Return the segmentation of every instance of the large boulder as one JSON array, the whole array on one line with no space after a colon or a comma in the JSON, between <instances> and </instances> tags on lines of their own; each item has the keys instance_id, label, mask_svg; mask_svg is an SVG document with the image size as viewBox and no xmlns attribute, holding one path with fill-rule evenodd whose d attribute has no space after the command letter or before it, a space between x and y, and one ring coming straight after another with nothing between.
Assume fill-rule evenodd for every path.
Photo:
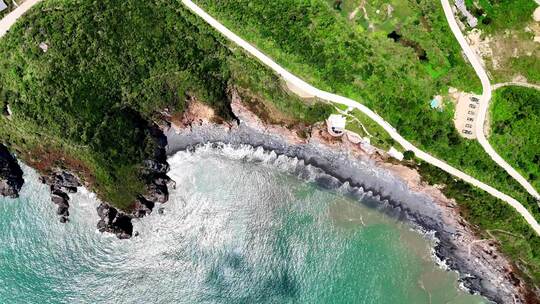
<instances>
[{"instance_id":1,"label":"large boulder","mask_svg":"<svg viewBox=\"0 0 540 304\"><path fill-rule=\"evenodd\" d=\"M118 238L122 239L126 239L131 237L133 233L133 226L131 222L132 218L128 215L124 213L119 211L115 208L108 205L102 202L97 208L97 212L100 218L97 227L100 232L107 232L115 234Z\"/></svg>"},{"instance_id":2,"label":"large boulder","mask_svg":"<svg viewBox=\"0 0 540 304\"><path fill-rule=\"evenodd\" d=\"M79 179L74 175L64 170L56 169L51 173L40 177L41 182L49 186L51 193L51 200L57 207L57 214L61 223L65 223L68 222L69 210L69 196L65 193L74 193L77 191L77 187L81 186Z\"/></svg>"},{"instance_id":3,"label":"large boulder","mask_svg":"<svg viewBox=\"0 0 540 304\"><path fill-rule=\"evenodd\" d=\"M19 192L24 182L23 177L23 173L17 161L4 145L0 144L0 195L7 197L16 198L19 196Z\"/></svg>"}]
</instances>

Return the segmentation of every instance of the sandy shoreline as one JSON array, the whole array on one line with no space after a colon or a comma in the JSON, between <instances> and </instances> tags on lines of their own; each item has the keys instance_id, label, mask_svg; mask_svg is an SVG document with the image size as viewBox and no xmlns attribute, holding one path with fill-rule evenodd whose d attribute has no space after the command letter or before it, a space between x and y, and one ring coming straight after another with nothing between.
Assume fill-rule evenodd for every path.
<instances>
[{"instance_id":1,"label":"sandy shoreline","mask_svg":"<svg viewBox=\"0 0 540 304\"><path fill-rule=\"evenodd\" d=\"M435 187L423 184L417 172L407 167L386 162L379 156L370 156L348 143L332 140L326 137L322 128L313 130L310 139L301 139L294 133L282 127L266 125L237 101L233 101L233 110L242 123L238 125L227 125L210 123L204 118L189 121L189 125L171 128L165 132L168 139L167 153L171 155L178 151L189 149L203 144L212 143L229 144L233 146L246 145L257 147L282 155L303 160L305 164L322 169L325 173L316 182L325 187L336 188L346 183L351 187L352 194L360 194L367 193L375 198L373 208L407 221L426 233L431 233L439 240L434 250L435 255L451 269L459 272L460 284L471 292L478 293L497 303L525 303L526 286L513 273L511 264L498 252L493 241L479 240L472 229L459 214L456 203L448 199Z\"/></svg>"}]
</instances>

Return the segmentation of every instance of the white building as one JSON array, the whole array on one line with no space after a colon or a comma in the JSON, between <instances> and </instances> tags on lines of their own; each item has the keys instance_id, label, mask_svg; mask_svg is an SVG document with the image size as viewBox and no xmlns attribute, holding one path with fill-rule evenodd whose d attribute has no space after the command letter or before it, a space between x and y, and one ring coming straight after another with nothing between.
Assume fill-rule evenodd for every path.
<instances>
[{"instance_id":1,"label":"white building","mask_svg":"<svg viewBox=\"0 0 540 304\"><path fill-rule=\"evenodd\" d=\"M346 119L344 116L337 114L334 114L330 115L326 122L327 122L327 124L328 132L333 136L337 137L342 136L345 130L346 123Z\"/></svg>"},{"instance_id":2,"label":"white building","mask_svg":"<svg viewBox=\"0 0 540 304\"><path fill-rule=\"evenodd\" d=\"M404 154L398 151L393 147L392 146L388 152L388 154L392 157L401 161L404 159Z\"/></svg>"},{"instance_id":3,"label":"white building","mask_svg":"<svg viewBox=\"0 0 540 304\"><path fill-rule=\"evenodd\" d=\"M0 12L6 9L7 7L7 6L3 0L0 0Z\"/></svg>"}]
</instances>

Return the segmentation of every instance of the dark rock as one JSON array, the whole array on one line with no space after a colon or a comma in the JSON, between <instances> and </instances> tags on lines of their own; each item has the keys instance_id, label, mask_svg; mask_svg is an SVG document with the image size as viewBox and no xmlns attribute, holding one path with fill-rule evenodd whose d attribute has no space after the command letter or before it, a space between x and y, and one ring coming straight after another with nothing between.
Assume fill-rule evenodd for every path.
<instances>
[{"instance_id":1,"label":"dark rock","mask_svg":"<svg viewBox=\"0 0 540 304\"><path fill-rule=\"evenodd\" d=\"M151 180L152 178L154 184L162 186L166 186L172 181L171 178L164 174L157 174L151 177Z\"/></svg>"},{"instance_id":2,"label":"dark rock","mask_svg":"<svg viewBox=\"0 0 540 304\"><path fill-rule=\"evenodd\" d=\"M147 193L143 196L146 200L157 203L161 203L162 204L168 201L169 195L167 186L165 185L163 185L151 184L147 186Z\"/></svg>"},{"instance_id":3,"label":"dark rock","mask_svg":"<svg viewBox=\"0 0 540 304\"><path fill-rule=\"evenodd\" d=\"M77 187L81 186L81 184L76 176L70 173L65 171L60 170L47 175L41 176L40 178L41 182L50 186L51 190L56 189L61 189L61 188L65 189L69 192L75 190L75 193Z\"/></svg>"},{"instance_id":4,"label":"dark rock","mask_svg":"<svg viewBox=\"0 0 540 304\"><path fill-rule=\"evenodd\" d=\"M51 201L60 207L65 206L65 207L69 207L69 198L67 194L59 190L55 190L51 195Z\"/></svg>"},{"instance_id":5,"label":"dark rock","mask_svg":"<svg viewBox=\"0 0 540 304\"><path fill-rule=\"evenodd\" d=\"M148 174L157 173L161 173L166 174L169 170L169 165L165 162L166 163L159 162L155 160L145 160L144 163L144 173Z\"/></svg>"},{"instance_id":6,"label":"dark rock","mask_svg":"<svg viewBox=\"0 0 540 304\"><path fill-rule=\"evenodd\" d=\"M65 189L68 193L72 193L72 194L77 192L77 187L65 187Z\"/></svg>"},{"instance_id":7,"label":"dark rock","mask_svg":"<svg viewBox=\"0 0 540 304\"><path fill-rule=\"evenodd\" d=\"M98 230L101 232L106 232L115 234L118 238L122 239L126 239L131 237L133 233L133 226L131 222L131 217L122 212L119 211L115 208L108 205L102 202L97 208L98 215L100 216L100 220L97 225Z\"/></svg>"},{"instance_id":8,"label":"dark rock","mask_svg":"<svg viewBox=\"0 0 540 304\"><path fill-rule=\"evenodd\" d=\"M17 161L4 145L0 144L0 195L13 198L17 198L20 190L24 182L22 177L23 173Z\"/></svg>"},{"instance_id":9,"label":"dark rock","mask_svg":"<svg viewBox=\"0 0 540 304\"><path fill-rule=\"evenodd\" d=\"M68 217L69 215L68 207L66 206L59 206L57 210L57 215L59 215L63 216Z\"/></svg>"},{"instance_id":10,"label":"dark rock","mask_svg":"<svg viewBox=\"0 0 540 304\"><path fill-rule=\"evenodd\" d=\"M155 205L154 202L149 201L144 198L145 197L142 197L138 198L134 205L133 212L133 216L138 217L136 218L141 218L151 213Z\"/></svg>"},{"instance_id":11,"label":"dark rock","mask_svg":"<svg viewBox=\"0 0 540 304\"><path fill-rule=\"evenodd\" d=\"M57 170L50 174L41 176L40 181L45 184L49 185L51 193L51 201L58 206L57 213L60 217L60 222L65 223L68 221L69 211L69 196L65 193L76 193L77 189L81 184L76 176L68 172L61 170Z\"/></svg>"}]
</instances>

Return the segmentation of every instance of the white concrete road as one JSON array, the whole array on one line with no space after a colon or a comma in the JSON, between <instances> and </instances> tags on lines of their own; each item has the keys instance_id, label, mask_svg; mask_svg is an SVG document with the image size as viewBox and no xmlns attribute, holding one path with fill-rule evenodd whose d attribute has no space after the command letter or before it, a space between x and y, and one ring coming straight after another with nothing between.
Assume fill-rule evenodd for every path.
<instances>
[{"instance_id":1,"label":"white concrete road","mask_svg":"<svg viewBox=\"0 0 540 304\"><path fill-rule=\"evenodd\" d=\"M2 37L6 34L9 29L17 20L20 16L21 16L29 9L34 5L43 0L27 0L14 10L8 14L3 18L0 21L0 37Z\"/></svg>"},{"instance_id":2,"label":"white concrete road","mask_svg":"<svg viewBox=\"0 0 540 304\"><path fill-rule=\"evenodd\" d=\"M346 105L346 106L358 109L367 115L385 129L390 135L395 140L402 145L405 149L413 151L417 157L477 187L506 202L514 208L523 217L536 233L540 235L540 226L536 220L523 205L513 198L457 169L419 149L406 140L388 123L381 117L365 106L351 99L324 91L317 89L286 70L263 53L228 29L223 25L190 0L182 0L182 3L219 32L276 72L285 80L293 84L302 90L329 102ZM486 81L487 88L491 88L486 74ZM446 5L450 8L447 0ZM492 90L488 90L489 94Z\"/></svg>"},{"instance_id":3,"label":"white concrete road","mask_svg":"<svg viewBox=\"0 0 540 304\"><path fill-rule=\"evenodd\" d=\"M497 153L489 143L484 132L484 127L489 106L492 95L492 89L490 81L484 68L476 54L468 44L457 23L450 4L448 0L441 0L445 15L449 25L465 54L481 81L483 90L479 105L475 128L477 138L479 142L488 155L501 167L518 182L534 197L538 200L540 200L540 195L533 186L510 165Z\"/></svg>"},{"instance_id":4,"label":"white concrete road","mask_svg":"<svg viewBox=\"0 0 540 304\"><path fill-rule=\"evenodd\" d=\"M413 151L417 157L475 186L508 203L522 216L538 235L540 235L540 226L536 220L523 205L513 198L457 169L417 148L405 139L387 122L367 107L351 99L320 90L310 85L286 70L250 44L229 30L190 0L182 0L182 3L207 22L211 26L269 67L286 80L302 90L329 102L341 104L360 110L384 128L392 138L402 145L405 149ZM484 120L488 102L491 97L491 88L487 75L462 35L454 19L448 0L441 0L451 27L468 57L472 55L471 63L482 81L485 99L485 107L482 121ZM0 37L2 37L16 21L21 16L31 7L42 0L28 0L1 20L0 21ZM481 129L479 134L483 134L483 123Z\"/></svg>"}]
</instances>

